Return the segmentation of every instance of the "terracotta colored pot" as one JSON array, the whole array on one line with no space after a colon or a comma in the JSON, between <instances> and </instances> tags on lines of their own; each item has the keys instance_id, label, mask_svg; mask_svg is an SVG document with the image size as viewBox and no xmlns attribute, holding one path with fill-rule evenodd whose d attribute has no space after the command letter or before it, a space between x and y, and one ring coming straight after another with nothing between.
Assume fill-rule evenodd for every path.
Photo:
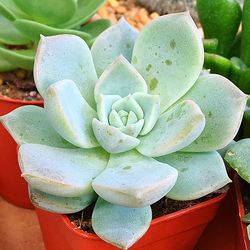
<instances>
[{"instance_id":1,"label":"terracotta colored pot","mask_svg":"<svg viewBox=\"0 0 250 250\"><path fill-rule=\"evenodd\" d=\"M248 239L247 230L246 224L242 222L242 218L244 217L245 213L242 196L240 184L240 177L236 174L235 173L234 182L234 186L236 199L237 205L237 225L238 239L237 246L238 246L237 250L249 250L250 248L250 240Z\"/></svg>"},{"instance_id":2,"label":"terracotta colored pot","mask_svg":"<svg viewBox=\"0 0 250 250\"><path fill-rule=\"evenodd\" d=\"M18 206L29 208L33 208L33 206L29 200L28 196L27 185L21 176L20 170L18 165L16 148L18 146L6 130L0 122L0 124L0 178L0 195L8 201ZM0 116L4 115L13 110L24 105L34 105L43 106L43 101L24 101L7 98L0 97Z\"/></svg>"},{"instance_id":3,"label":"terracotta colored pot","mask_svg":"<svg viewBox=\"0 0 250 250\"><path fill-rule=\"evenodd\" d=\"M222 195L191 207L153 220L147 233L130 249L151 250L189 250L193 249L208 223L214 218L222 200L227 195L222 193ZM103 241L94 234L90 234L82 231L74 227L66 215L55 214L41 210L36 208L36 210L40 224L46 249L47 250L116 250L119 249Z\"/></svg>"}]
</instances>

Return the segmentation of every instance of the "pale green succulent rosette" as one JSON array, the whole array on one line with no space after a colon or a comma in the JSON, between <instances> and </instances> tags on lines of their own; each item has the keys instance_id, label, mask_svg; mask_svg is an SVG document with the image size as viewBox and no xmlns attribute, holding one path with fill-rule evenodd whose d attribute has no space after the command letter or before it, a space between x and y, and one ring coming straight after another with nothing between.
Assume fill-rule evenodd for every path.
<instances>
[{"instance_id":1,"label":"pale green succulent rosette","mask_svg":"<svg viewBox=\"0 0 250 250\"><path fill-rule=\"evenodd\" d=\"M62 34L71 34L79 36L87 42L90 47L99 34L111 25L110 21L106 19L102 19L80 26L89 20L106 1L107 0L53 0L53 3L49 0L37 1L39 0L2 0L0 3L0 71L7 71L19 68L31 70L33 67L37 42L40 40L40 34L48 36ZM29 48L25 50L11 50L2 44L13 45L25 45Z\"/></svg>"},{"instance_id":2,"label":"pale green succulent rosette","mask_svg":"<svg viewBox=\"0 0 250 250\"><path fill-rule=\"evenodd\" d=\"M160 17L148 25L138 34L124 19L104 32L97 38L90 51L86 43L80 38L73 35L61 35L41 38L36 57L34 71L36 85L45 102L44 109L33 106L22 107L2 117L2 122L20 146L19 153L19 162L23 176L29 184L31 200L37 207L59 213L72 213L82 210L98 198L92 216L93 229L102 239L120 248L127 249L137 241L148 230L152 217L150 205L165 196L178 200L187 200L196 199L215 191L230 182L223 160L217 150L224 148L233 140L239 128L248 97L223 76L205 73L200 76L204 57L202 42L194 23L188 13L180 13Z\"/></svg>"}]
</instances>

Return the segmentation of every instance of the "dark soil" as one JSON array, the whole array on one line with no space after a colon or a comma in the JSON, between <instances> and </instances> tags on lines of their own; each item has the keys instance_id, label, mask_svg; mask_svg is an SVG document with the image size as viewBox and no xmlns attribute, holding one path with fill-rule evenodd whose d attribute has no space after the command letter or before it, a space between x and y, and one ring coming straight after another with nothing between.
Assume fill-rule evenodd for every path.
<instances>
[{"instance_id":1,"label":"dark soil","mask_svg":"<svg viewBox=\"0 0 250 250\"><path fill-rule=\"evenodd\" d=\"M214 192L203 197L202 198L190 201L178 201L166 198L165 197L160 200L151 206L152 209L153 219L178 211L182 209L188 208L200 203L206 201L219 195L226 192L228 190L229 186L227 184L227 186ZM91 218L94 207L95 204L93 204L81 211L73 214L69 214L68 217L73 225L77 228L89 233L94 233L91 222Z\"/></svg>"},{"instance_id":2,"label":"dark soil","mask_svg":"<svg viewBox=\"0 0 250 250\"><path fill-rule=\"evenodd\" d=\"M0 75L0 95L8 98L21 100L30 101L42 100L42 98L39 94L36 88L33 77L33 73L31 71L21 70L23 69L19 69L11 72L1 72Z\"/></svg>"}]
</instances>

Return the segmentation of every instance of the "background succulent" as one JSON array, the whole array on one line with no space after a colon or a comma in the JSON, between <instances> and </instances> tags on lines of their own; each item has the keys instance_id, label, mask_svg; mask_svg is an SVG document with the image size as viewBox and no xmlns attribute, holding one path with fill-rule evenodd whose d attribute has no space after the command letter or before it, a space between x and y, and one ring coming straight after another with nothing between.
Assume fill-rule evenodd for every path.
<instances>
[{"instance_id":1,"label":"background succulent","mask_svg":"<svg viewBox=\"0 0 250 250\"><path fill-rule=\"evenodd\" d=\"M37 88L44 99L45 107L27 106L17 109L1 118L2 122L20 146L19 151L19 162L22 174L29 184L31 201L40 208L59 213L70 213L82 210L97 199L92 217L92 224L95 232L104 240L125 250L135 243L148 229L152 216L150 205L165 196L178 200L190 200L199 198L220 188L230 182L221 155L215 151L226 146L232 141L238 130L248 97L227 79L219 75L205 73L200 75L203 65L204 53L201 39L194 23L188 13L180 13L160 17L145 27L139 34L123 19L105 31L97 38L90 51L87 45L81 38L71 35L61 35L41 38L35 60L34 75Z\"/></svg>"},{"instance_id":2,"label":"background succulent","mask_svg":"<svg viewBox=\"0 0 250 250\"><path fill-rule=\"evenodd\" d=\"M106 19L98 20L83 26L80 26L87 22L106 1L104 0L57 0L52 2L48 0L2 0L0 4L0 71L6 71L18 68L33 69L34 57L35 57L36 45L40 38L40 34L44 35L73 34L82 38L90 45L92 44L98 34L110 26L110 21Z\"/></svg>"}]
</instances>

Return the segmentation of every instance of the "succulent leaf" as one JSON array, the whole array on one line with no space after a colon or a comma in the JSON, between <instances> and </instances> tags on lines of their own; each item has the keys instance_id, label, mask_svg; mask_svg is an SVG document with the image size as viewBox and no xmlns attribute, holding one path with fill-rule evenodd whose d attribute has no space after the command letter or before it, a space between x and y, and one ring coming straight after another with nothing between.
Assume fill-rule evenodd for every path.
<instances>
[{"instance_id":1,"label":"succulent leaf","mask_svg":"<svg viewBox=\"0 0 250 250\"><path fill-rule=\"evenodd\" d=\"M1 121L2 123L14 139L18 145L28 143L41 144L63 148L73 148L74 146L67 141L62 138L53 128L50 124L44 109L36 106L28 105L16 109L13 111L1 117Z\"/></svg>"},{"instance_id":2,"label":"succulent leaf","mask_svg":"<svg viewBox=\"0 0 250 250\"><path fill-rule=\"evenodd\" d=\"M232 145L225 155L225 159L229 164L241 177L242 178L249 183L250 183L250 139L244 139L239 141Z\"/></svg>"},{"instance_id":3,"label":"succulent leaf","mask_svg":"<svg viewBox=\"0 0 250 250\"><path fill-rule=\"evenodd\" d=\"M99 95L97 102L97 112L99 120L104 123L108 125L109 125L109 115L112 109L112 106L114 102L120 99L121 99L121 97L116 95Z\"/></svg>"},{"instance_id":4,"label":"succulent leaf","mask_svg":"<svg viewBox=\"0 0 250 250\"><path fill-rule=\"evenodd\" d=\"M141 131L143 127L144 123L144 119L142 119L132 124L128 124L128 122L125 127L120 128L120 131L128 135L135 137L137 137Z\"/></svg>"},{"instance_id":5,"label":"succulent leaf","mask_svg":"<svg viewBox=\"0 0 250 250\"><path fill-rule=\"evenodd\" d=\"M112 203L128 207L144 207L154 203L160 199L169 192L176 182L178 172L168 164L164 164L151 158L141 155L135 151L131 151L121 154L111 154L107 168L99 175L95 179L92 184L93 187L96 193L104 199Z\"/></svg>"},{"instance_id":6,"label":"succulent leaf","mask_svg":"<svg viewBox=\"0 0 250 250\"><path fill-rule=\"evenodd\" d=\"M77 1L73 0L53 0L53 5L50 0L42 0L44 1L36 0L13 0L17 7L25 13L30 17L30 19L38 21L46 24L50 24L54 25L62 23L67 21L72 17L75 12L77 8Z\"/></svg>"},{"instance_id":7,"label":"succulent leaf","mask_svg":"<svg viewBox=\"0 0 250 250\"><path fill-rule=\"evenodd\" d=\"M182 99L183 100L191 99L199 105L206 118L206 124L204 129L200 136L191 144L182 151L190 152L203 152L217 150L223 148L233 140L240 126L247 100L247 96L242 92L230 81L222 76L214 74L207 74L199 77L199 78L193 87Z\"/></svg>"},{"instance_id":8,"label":"succulent leaf","mask_svg":"<svg viewBox=\"0 0 250 250\"><path fill-rule=\"evenodd\" d=\"M156 94L161 96L161 111L163 112L174 103L189 90L197 79L202 69L204 57L202 41L197 31L197 28L187 11L183 13L171 14L160 17L148 24L140 33L135 43L133 53L132 63L147 82L150 94Z\"/></svg>"},{"instance_id":9,"label":"succulent leaf","mask_svg":"<svg viewBox=\"0 0 250 250\"><path fill-rule=\"evenodd\" d=\"M96 138L99 143L107 152L112 153L119 153L127 151L132 149L136 147L140 142L137 138L127 135L117 128L106 124L97 120L98 119L93 119L92 124L94 134Z\"/></svg>"},{"instance_id":10,"label":"succulent leaf","mask_svg":"<svg viewBox=\"0 0 250 250\"><path fill-rule=\"evenodd\" d=\"M107 0L96 0L92 1L88 0L78 0L77 3L78 5L76 10L73 16L70 20L65 23L62 23L58 25L60 27L73 28L84 23L90 19L97 11L106 1Z\"/></svg>"},{"instance_id":11,"label":"succulent leaf","mask_svg":"<svg viewBox=\"0 0 250 250\"><path fill-rule=\"evenodd\" d=\"M200 153L191 153L179 152L167 155L157 158L157 160L164 163L169 164L175 168L178 172L178 178L176 183L167 195L167 197L176 200L191 200L200 198L221 188L227 184L231 182L227 174L225 166L223 160L219 154L215 150L214 152Z\"/></svg>"},{"instance_id":12,"label":"succulent leaf","mask_svg":"<svg viewBox=\"0 0 250 250\"><path fill-rule=\"evenodd\" d=\"M34 62L35 52L36 51L32 49L22 50L11 50L4 47L0 45L0 57L3 57L8 63L13 65L13 67L17 68L21 68L29 70L32 70Z\"/></svg>"},{"instance_id":13,"label":"succulent leaf","mask_svg":"<svg viewBox=\"0 0 250 250\"><path fill-rule=\"evenodd\" d=\"M161 115L156 124L154 128L145 136L139 138L141 142L137 148L140 153L147 156L156 157L175 152L185 147L191 143L200 135L203 130L205 126L205 118L202 112L197 104L190 100L187 100L176 105L171 108Z\"/></svg>"},{"instance_id":14,"label":"succulent leaf","mask_svg":"<svg viewBox=\"0 0 250 250\"><path fill-rule=\"evenodd\" d=\"M144 114L143 118L145 122L144 123L143 129L141 130L140 135L145 135L150 132L155 125L160 115L160 97L157 95L151 95L143 93L137 93L133 94L133 96L134 100L135 99L142 109Z\"/></svg>"},{"instance_id":15,"label":"succulent leaf","mask_svg":"<svg viewBox=\"0 0 250 250\"><path fill-rule=\"evenodd\" d=\"M82 31L92 36L90 43L89 41L88 43L91 47L97 37L104 31L111 26L112 23L111 22L109 19L100 19L95 21L94 21L87 24L81 27L80 26L80 31Z\"/></svg>"},{"instance_id":16,"label":"succulent leaf","mask_svg":"<svg viewBox=\"0 0 250 250\"><path fill-rule=\"evenodd\" d=\"M123 55L130 63L132 58L132 53L135 41L137 37L137 31L130 25L126 22L124 18L121 18L118 23L114 25L106 30L97 38L92 47L91 50L94 62L98 76L100 76L104 71L118 56Z\"/></svg>"},{"instance_id":17,"label":"succulent leaf","mask_svg":"<svg viewBox=\"0 0 250 250\"><path fill-rule=\"evenodd\" d=\"M99 94L106 95L118 95L122 97L127 96L136 92L140 92L147 93L147 85L145 81L142 77L136 70L123 56L120 56L106 69L98 80L96 84L94 92L95 92L95 100L98 100Z\"/></svg>"},{"instance_id":18,"label":"succulent leaf","mask_svg":"<svg viewBox=\"0 0 250 250\"><path fill-rule=\"evenodd\" d=\"M48 194L35 189L31 187L29 187L29 195L30 199L34 206L38 207L38 208L52 212L54 212L64 214L75 213L82 210L91 204L95 201L97 197L95 193L91 192L83 196L77 197L61 197L53 195Z\"/></svg>"},{"instance_id":19,"label":"succulent leaf","mask_svg":"<svg viewBox=\"0 0 250 250\"><path fill-rule=\"evenodd\" d=\"M40 94L44 96L49 85L61 80L69 79L74 81L80 90L82 95L91 107L95 107L94 94L94 88L97 78L91 54L87 45L83 40L76 36L70 35L57 35L59 36L42 37L39 43L34 68L34 78Z\"/></svg>"},{"instance_id":20,"label":"succulent leaf","mask_svg":"<svg viewBox=\"0 0 250 250\"><path fill-rule=\"evenodd\" d=\"M152 212L150 206L145 207L141 208L129 208L116 205L110 203L100 198L99 198L95 206L92 216L92 222L93 228L96 234L104 240L109 243L125 250L126 250L142 237L145 233L149 227L152 219Z\"/></svg>"},{"instance_id":21,"label":"succulent leaf","mask_svg":"<svg viewBox=\"0 0 250 250\"><path fill-rule=\"evenodd\" d=\"M50 85L44 97L44 104L46 113L51 123L54 128L62 137L70 142L74 145L84 148L90 148L98 146L98 144L94 136L92 129L92 119L98 116L95 110L91 108L82 96L79 90L72 80L63 80Z\"/></svg>"},{"instance_id":22,"label":"succulent leaf","mask_svg":"<svg viewBox=\"0 0 250 250\"><path fill-rule=\"evenodd\" d=\"M0 72L10 71L16 69L17 67L12 64L4 58L1 56L1 53L0 56Z\"/></svg>"},{"instance_id":23,"label":"succulent leaf","mask_svg":"<svg viewBox=\"0 0 250 250\"><path fill-rule=\"evenodd\" d=\"M18 18L27 18L27 15L23 12L14 4L12 0L1 0L0 5L0 13L6 18L11 21L13 21Z\"/></svg>"},{"instance_id":24,"label":"succulent leaf","mask_svg":"<svg viewBox=\"0 0 250 250\"><path fill-rule=\"evenodd\" d=\"M35 42L38 42L41 34L45 36L50 36L62 34L70 34L78 36L86 41L92 37L89 34L82 31L71 29L56 28L51 26L45 25L45 24L30 20L22 19L18 19L13 22L16 27L26 38L31 40Z\"/></svg>"},{"instance_id":25,"label":"succulent leaf","mask_svg":"<svg viewBox=\"0 0 250 250\"><path fill-rule=\"evenodd\" d=\"M107 154L99 148L97 149L68 149L58 148L37 144L22 144L19 149L19 163L22 173L22 175L25 179L33 188L52 195L64 197L75 197L84 195L93 192L91 184L94 177L95 177L107 166Z\"/></svg>"},{"instance_id":26,"label":"succulent leaf","mask_svg":"<svg viewBox=\"0 0 250 250\"><path fill-rule=\"evenodd\" d=\"M21 45L30 43L30 40L23 36L19 30L14 26L13 22L9 21L9 20L2 16L0 16L0 42L3 43L13 45Z\"/></svg>"}]
</instances>

